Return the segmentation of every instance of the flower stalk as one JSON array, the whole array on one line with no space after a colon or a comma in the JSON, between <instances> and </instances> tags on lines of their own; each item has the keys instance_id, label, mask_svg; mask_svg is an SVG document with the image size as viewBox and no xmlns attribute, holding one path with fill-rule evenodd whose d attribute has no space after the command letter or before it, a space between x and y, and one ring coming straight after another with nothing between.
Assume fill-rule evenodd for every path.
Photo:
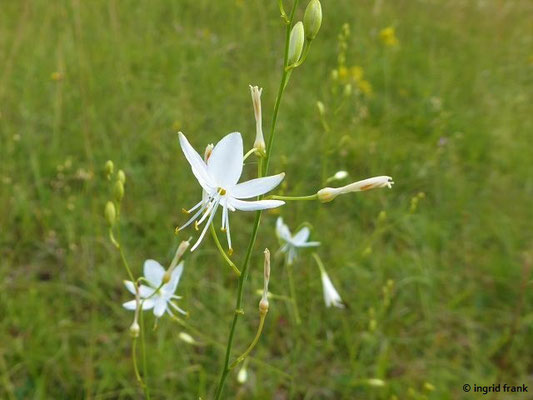
<instances>
[{"instance_id":1,"label":"flower stalk","mask_svg":"<svg viewBox=\"0 0 533 400\"><path fill-rule=\"evenodd\" d=\"M295 0L291 12L289 22L286 26L286 33L284 59L282 76L276 99L273 113L269 139L268 138L267 152L264 164L263 176L267 176L273 146L274 136L281 101L288 79L289 73L284 69L287 65L289 41L291 30L291 26L299 0ZM242 308L243 289L249 272L248 267L251 256L255 243L262 213L260 209L256 214L249 243L239 279L235 309L238 310ZM231 326L224 360L224 364L216 391L215 400L220 400L225 382L230 369L230 358L236 326L239 318L240 313L235 313L233 319Z\"/></svg>"}]
</instances>

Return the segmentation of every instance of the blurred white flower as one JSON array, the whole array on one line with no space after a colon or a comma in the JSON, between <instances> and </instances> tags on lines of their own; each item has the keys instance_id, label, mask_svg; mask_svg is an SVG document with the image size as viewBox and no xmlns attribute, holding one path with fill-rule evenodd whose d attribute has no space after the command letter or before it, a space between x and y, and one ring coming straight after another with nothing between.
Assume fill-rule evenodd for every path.
<instances>
[{"instance_id":1,"label":"blurred white flower","mask_svg":"<svg viewBox=\"0 0 533 400\"><path fill-rule=\"evenodd\" d=\"M178 300L182 297L174 295L183 271L184 265L182 261L173 271L169 282L161 286L165 270L156 260L146 260L144 264L144 279L148 282L150 286L144 285L139 285L139 294L143 310L153 309L154 315L159 318L166 312L173 316L171 307L183 314L187 313L177 306L172 300ZM124 281L125 286L132 294L136 295L135 283L131 281ZM136 310L136 299L123 304L123 307L129 310Z\"/></svg>"},{"instance_id":2,"label":"blurred white flower","mask_svg":"<svg viewBox=\"0 0 533 400\"><path fill-rule=\"evenodd\" d=\"M226 231L229 250L232 250L229 220L229 211L239 210L244 211L254 211L275 208L285 204L282 200L269 200L245 201L241 200L259 196L275 188L284 179L284 173L267 177L257 178L241 183L237 183L242 174L243 166L243 144L241 134L237 132L228 134L216 144L206 162L201 157L194 149L183 134L179 131L179 139L182 150L187 160L191 164L192 171L205 193L205 197L186 213L196 212L179 230L183 229L194 222L196 228L207 219L206 224L197 241L191 248L192 252L199 246L213 220L219 205L223 206L222 219L222 230Z\"/></svg>"},{"instance_id":3,"label":"blurred white flower","mask_svg":"<svg viewBox=\"0 0 533 400\"><path fill-rule=\"evenodd\" d=\"M244 384L247 381L248 377L246 362L239 371L237 376L237 380L240 384Z\"/></svg>"},{"instance_id":4,"label":"blurred white flower","mask_svg":"<svg viewBox=\"0 0 533 400\"><path fill-rule=\"evenodd\" d=\"M309 242L307 241L311 232L308 227L304 227L297 232L296 234L292 235L287 225L283 223L283 219L280 216L276 222L276 234L283 244L280 251L286 254L288 264L292 264L297 257L299 248L315 247L320 245L320 242L313 241Z\"/></svg>"},{"instance_id":5,"label":"blurred white flower","mask_svg":"<svg viewBox=\"0 0 533 400\"><path fill-rule=\"evenodd\" d=\"M344 170L339 170L341 171L337 171L333 176L329 177L326 181L327 182L335 181L344 179L348 177L348 172Z\"/></svg>"},{"instance_id":6,"label":"blurred white flower","mask_svg":"<svg viewBox=\"0 0 533 400\"><path fill-rule=\"evenodd\" d=\"M324 295L324 300L327 308L333 306L340 308L345 308L345 307L339 294L335 288L324 268L321 267L320 269Z\"/></svg>"},{"instance_id":7,"label":"blurred white flower","mask_svg":"<svg viewBox=\"0 0 533 400\"><path fill-rule=\"evenodd\" d=\"M337 188L333 188L327 187L322 189L317 192L318 198L321 202L328 202L334 200L338 195L347 193L354 192L364 191L372 189L386 187L391 188L394 183L391 177L387 176L378 176L355 182L345 186Z\"/></svg>"}]
</instances>

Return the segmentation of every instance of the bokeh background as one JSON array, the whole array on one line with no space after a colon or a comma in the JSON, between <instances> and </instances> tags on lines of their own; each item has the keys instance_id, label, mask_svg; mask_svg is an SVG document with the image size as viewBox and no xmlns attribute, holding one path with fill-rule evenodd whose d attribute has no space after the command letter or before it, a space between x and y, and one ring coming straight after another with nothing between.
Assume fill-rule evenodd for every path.
<instances>
[{"instance_id":1,"label":"bokeh background","mask_svg":"<svg viewBox=\"0 0 533 400\"><path fill-rule=\"evenodd\" d=\"M324 24L304 65L293 73L282 104L271 171L288 173L280 194L312 194L337 170L348 170L351 180L386 174L395 177L395 187L342 197L325 205L316 202L294 203L264 215L245 296L245 315L238 326L234 354L245 349L257 327L257 289L262 287L262 248L278 249L273 223L280 214L293 229L307 220L314 227L312 238L324 243L318 251L349 309L325 309L318 267L307 252L294 267L302 324L296 325L287 302L272 299L264 333L247 366L248 380L241 385L231 373L226 389L227 399L471 399L482 395L462 392L463 385L503 383L533 385L532 194L533 3L527 0L360 0L323 0ZM126 399L143 397L134 377L128 328L134 316L120 305L131 298L121 283L127 276L109 239L102 209L111 192L102 170L109 158L128 175L121 224L125 253L135 273L140 274L144 259L153 258L168 266L177 243L195 230L174 236L174 228L185 220L180 210L198 202L199 188L179 148L176 132L181 129L199 151L232 130L242 132L247 147L254 143L254 122L248 84L262 85L265 133L268 129L281 72L284 32L275 0L189 0L171 1L93 0L5 0L0 3L0 393L2 399ZM234 305L236 280L208 240L188 258L179 290L192 332L164 317L153 332L154 315L146 312L148 381L155 399L210 399L218 377ZM242 263L254 213L239 213L231 216L236 264ZM288 295L286 272L277 258L272 267L271 291L278 295ZM318 100L325 104L326 130L315 105ZM179 338L184 330L198 342L192 345ZM244 170L247 177L254 176L253 160ZM487 398L508 398L502 393Z\"/></svg>"}]
</instances>

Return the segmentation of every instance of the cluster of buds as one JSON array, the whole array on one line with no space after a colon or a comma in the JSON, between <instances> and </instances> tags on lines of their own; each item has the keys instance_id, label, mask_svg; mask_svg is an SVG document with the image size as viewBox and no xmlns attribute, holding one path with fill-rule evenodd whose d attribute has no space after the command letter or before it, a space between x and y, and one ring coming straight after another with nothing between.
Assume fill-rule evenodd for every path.
<instances>
[{"instance_id":1,"label":"cluster of buds","mask_svg":"<svg viewBox=\"0 0 533 400\"><path fill-rule=\"evenodd\" d=\"M125 174L123 170L118 170L116 174L116 178L112 188L113 198L114 201L107 201L105 207L104 211L104 215L108 224L111 228L115 225L120 207L124 194L124 187L126 180ZM105 163L104 172L108 180L112 179L114 175L114 165L113 161L109 160Z\"/></svg>"},{"instance_id":2,"label":"cluster of buds","mask_svg":"<svg viewBox=\"0 0 533 400\"><path fill-rule=\"evenodd\" d=\"M287 67L297 67L305 60L302 56L304 49L304 45L307 41L308 48L312 40L314 40L320 29L322 21L322 10L320 0L311 0L308 4L305 11L303 23L302 21L297 22L293 27L290 34L287 62Z\"/></svg>"}]
</instances>

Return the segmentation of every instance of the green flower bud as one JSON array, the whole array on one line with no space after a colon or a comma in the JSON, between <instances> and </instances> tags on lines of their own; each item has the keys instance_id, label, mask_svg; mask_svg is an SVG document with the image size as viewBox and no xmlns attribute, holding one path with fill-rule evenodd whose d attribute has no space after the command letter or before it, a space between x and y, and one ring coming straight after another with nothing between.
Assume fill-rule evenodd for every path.
<instances>
[{"instance_id":1,"label":"green flower bud","mask_svg":"<svg viewBox=\"0 0 533 400\"><path fill-rule=\"evenodd\" d=\"M114 165L113 161L109 160L105 163L105 167L104 169L107 177L109 180L114 171Z\"/></svg>"},{"instance_id":2,"label":"green flower bud","mask_svg":"<svg viewBox=\"0 0 533 400\"><path fill-rule=\"evenodd\" d=\"M290 36L288 54L288 61L287 59L288 67L298 62L302 54L304 42L304 24L300 21L296 23L292 29Z\"/></svg>"},{"instance_id":3,"label":"green flower bud","mask_svg":"<svg viewBox=\"0 0 533 400\"><path fill-rule=\"evenodd\" d=\"M314 39L320 29L322 20L322 11L321 4L319 0L311 0L308 4L304 16L304 26L306 35L306 39L310 41Z\"/></svg>"},{"instance_id":4,"label":"green flower bud","mask_svg":"<svg viewBox=\"0 0 533 400\"><path fill-rule=\"evenodd\" d=\"M119 170L117 174L117 179L124 185L126 182L126 178L125 174L123 170Z\"/></svg>"},{"instance_id":5,"label":"green flower bud","mask_svg":"<svg viewBox=\"0 0 533 400\"><path fill-rule=\"evenodd\" d=\"M106 204L105 209L105 217L109 225L112 226L114 225L116 218L116 210L114 204L110 201L109 200Z\"/></svg>"},{"instance_id":6,"label":"green flower bud","mask_svg":"<svg viewBox=\"0 0 533 400\"><path fill-rule=\"evenodd\" d=\"M124 186L122 182L123 181L118 180L115 182L114 189L114 193L115 199L117 202L121 202L124 195Z\"/></svg>"}]
</instances>

